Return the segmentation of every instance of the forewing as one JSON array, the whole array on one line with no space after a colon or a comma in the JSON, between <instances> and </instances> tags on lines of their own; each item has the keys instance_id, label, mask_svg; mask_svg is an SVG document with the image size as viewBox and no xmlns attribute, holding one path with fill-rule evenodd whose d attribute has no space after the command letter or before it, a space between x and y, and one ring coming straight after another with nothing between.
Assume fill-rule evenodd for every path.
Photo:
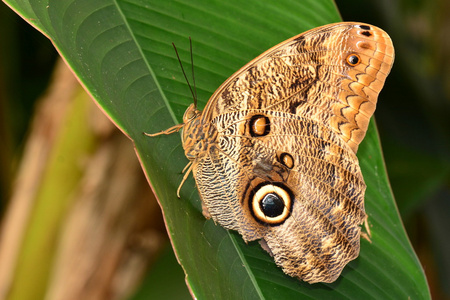
<instances>
[{"instance_id":1,"label":"forewing","mask_svg":"<svg viewBox=\"0 0 450 300\"><path fill-rule=\"evenodd\" d=\"M311 119L328 126L342 137L355 153L366 132L370 118L374 113L378 95L393 64L394 51L391 39L384 31L374 26L358 23L337 23L316 28L286 41L268 50L235 73L214 93L202 114L206 123L221 114L248 109L261 109L288 112Z\"/></svg>"}]
</instances>

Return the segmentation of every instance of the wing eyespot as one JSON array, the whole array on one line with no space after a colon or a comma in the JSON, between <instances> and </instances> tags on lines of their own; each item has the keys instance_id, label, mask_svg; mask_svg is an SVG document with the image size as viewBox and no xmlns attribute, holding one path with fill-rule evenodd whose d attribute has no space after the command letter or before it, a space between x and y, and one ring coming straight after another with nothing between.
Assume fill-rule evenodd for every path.
<instances>
[{"instance_id":1,"label":"wing eyespot","mask_svg":"<svg viewBox=\"0 0 450 300\"><path fill-rule=\"evenodd\" d=\"M275 184L266 182L259 185L253 190L250 196L250 203L249 201L250 210L255 220L263 224L274 226L282 224L290 216L293 199L292 192L282 184L278 183Z\"/></svg>"},{"instance_id":2,"label":"wing eyespot","mask_svg":"<svg viewBox=\"0 0 450 300\"><path fill-rule=\"evenodd\" d=\"M364 30L369 30L372 28L370 26L366 25L357 25L358 27Z\"/></svg>"},{"instance_id":3,"label":"wing eyespot","mask_svg":"<svg viewBox=\"0 0 450 300\"><path fill-rule=\"evenodd\" d=\"M281 153L278 158L279 162L285 166L289 169L292 169L294 165L294 158L288 153L284 153L286 152L282 153Z\"/></svg>"},{"instance_id":4,"label":"wing eyespot","mask_svg":"<svg viewBox=\"0 0 450 300\"><path fill-rule=\"evenodd\" d=\"M270 131L270 121L268 117L267 116L259 115L255 115L253 116L252 116L249 123L249 127L250 135L254 137L258 137L267 135Z\"/></svg>"},{"instance_id":5,"label":"wing eyespot","mask_svg":"<svg viewBox=\"0 0 450 300\"><path fill-rule=\"evenodd\" d=\"M373 36L371 35L373 34L368 31L364 31L359 34L366 36L367 37Z\"/></svg>"},{"instance_id":6,"label":"wing eyespot","mask_svg":"<svg viewBox=\"0 0 450 300\"><path fill-rule=\"evenodd\" d=\"M361 62L361 58L356 54L351 54L347 56L346 61L347 64L353 67L359 65Z\"/></svg>"}]
</instances>

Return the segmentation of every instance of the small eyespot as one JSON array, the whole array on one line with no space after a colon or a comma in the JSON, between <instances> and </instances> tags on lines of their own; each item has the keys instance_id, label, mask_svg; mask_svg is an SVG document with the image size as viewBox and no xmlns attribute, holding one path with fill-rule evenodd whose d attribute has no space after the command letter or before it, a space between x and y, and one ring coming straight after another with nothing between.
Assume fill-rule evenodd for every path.
<instances>
[{"instance_id":1,"label":"small eyespot","mask_svg":"<svg viewBox=\"0 0 450 300\"><path fill-rule=\"evenodd\" d=\"M284 222L290 215L292 203L292 197L290 191L281 186L274 185L270 183L266 183L257 187L255 191L256 191L251 198L250 208L255 219L263 224L274 225L278 225Z\"/></svg>"},{"instance_id":2,"label":"small eyespot","mask_svg":"<svg viewBox=\"0 0 450 300\"><path fill-rule=\"evenodd\" d=\"M358 27L364 30L370 30L371 29L370 26L364 25L358 25Z\"/></svg>"},{"instance_id":3,"label":"small eyespot","mask_svg":"<svg viewBox=\"0 0 450 300\"><path fill-rule=\"evenodd\" d=\"M356 43L357 48L362 49L372 49L372 48L370 44L371 43L362 42L364 41L360 41Z\"/></svg>"},{"instance_id":4,"label":"small eyespot","mask_svg":"<svg viewBox=\"0 0 450 300\"><path fill-rule=\"evenodd\" d=\"M359 34L361 34L367 37L373 36L371 35L373 34L368 31L364 31Z\"/></svg>"},{"instance_id":5,"label":"small eyespot","mask_svg":"<svg viewBox=\"0 0 450 300\"><path fill-rule=\"evenodd\" d=\"M281 153L279 156L279 162L285 166L290 169L292 169L294 165L294 160L292 156L288 153Z\"/></svg>"},{"instance_id":6,"label":"small eyespot","mask_svg":"<svg viewBox=\"0 0 450 300\"><path fill-rule=\"evenodd\" d=\"M270 131L270 121L268 117L261 115L254 115L250 120L249 127L250 135L253 136L263 136L267 135Z\"/></svg>"},{"instance_id":7,"label":"small eyespot","mask_svg":"<svg viewBox=\"0 0 450 300\"><path fill-rule=\"evenodd\" d=\"M356 54L349 54L351 55L347 56L346 61L350 66L354 66L358 65L361 61L360 57Z\"/></svg>"}]
</instances>

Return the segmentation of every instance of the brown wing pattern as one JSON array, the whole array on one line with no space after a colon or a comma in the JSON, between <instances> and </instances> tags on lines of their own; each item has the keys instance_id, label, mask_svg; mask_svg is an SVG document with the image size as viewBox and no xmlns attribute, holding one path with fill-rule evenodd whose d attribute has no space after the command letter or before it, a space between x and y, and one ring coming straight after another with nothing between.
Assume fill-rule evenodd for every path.
<instances>
[{"instance_id":1,"label":"brown wing pattern","mask_svg":"<svg viewBox=\"0 0 450 300\"><path fill-rule=\"evenodd\" d=\"M206 213L225 228L239 231L245 241L260 239L265 249L272 254L276 263L288 274L309 282L334 282L348 262L358 256L360 244L360 225L365 220L364 199L365 186L355 153L366 131L370 119L375 109L377 98L393 62L393 47L388 35L374 26L354 23L339 23L318 28L293 38L267 51L244 67L224 83L211 98L200 118L186 124L183 130L185 153L193 162L193 171Z\"/></svg>"},{"instance_id":2,"label":"brown wing pattern","mask_svg":"<svg viewBox=\"0 0 450 300\"><path fill-rule=\"evenodd\" d=\"M365 186L355 154L345 147L345 142L332 130L316 122L286 113L263 110L244 110L239 112L225 114L213 120L218 132L216 142L210 147L204 159L199 160L194 172L198 188L203 201L213 219L227 229L237 230L246 241L263 239L272 253L277 264L281 266L286 273L312 283L320 281L331 282L338 277L343 267L351 260L357 257L359 250L360 224L365 220L364 203ZM279 224L271 225L258 220L250 208L255 199L251 194L267 184L277 184L292 194L292 204L289 217ZM270 118L271 132L262 138L255 138L247 135L248 116L263 114ZM291 155L293 164L288 166L280 161L281 154Z\"/></svg>"},{"instance_id":3,"label":"brown wing pattern","mask_svg":"<svg viewBox=\"0 0 450 300\"><path fill-rule=\"evenodd\" d=\"M338 23L317 28L286 41L263 53L229 78L212 96L203 113L203 120L211 120L219 114L253 108L289 112L327 124L346 141L355 153L366 132L370 118L374 113L378 95L393 64L394 52L391 40L384 31L371 25L356 23ZM353 67L348 60L356 56L359 61Z\"/></svg>"}]
</instances>

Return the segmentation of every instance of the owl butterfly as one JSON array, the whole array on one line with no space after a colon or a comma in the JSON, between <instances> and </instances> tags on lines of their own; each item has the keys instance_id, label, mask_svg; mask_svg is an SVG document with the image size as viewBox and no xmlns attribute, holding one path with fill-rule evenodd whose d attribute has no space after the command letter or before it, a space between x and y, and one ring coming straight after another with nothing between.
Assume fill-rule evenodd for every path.
<instances>
[{"instance_id":1,"label":"owl butterfly","mask_svg":"<svg viewBox=\"0 0 450 300\"><path fill-rule=\"evenodd\" d=\"M225 228L238 231L246 242L256 240L273 256L276 263L287 274L311 283L335 281L346 264L358 256L360 247L361 224L365 221L364 194L366 188L355 153L366 132L370 118L374 113L378 95L393 64L394 50L390 37L382 30L374 26L360 23L337 23L316 28L294 37L270 49L248 63L223 83L212 96L202 113L193 104L186 110L183 123L158 134L168 134L182 129L183 146L190 165L182 184L192 170L203 205L203 214Z\"/></svg>"}]
</instances>

